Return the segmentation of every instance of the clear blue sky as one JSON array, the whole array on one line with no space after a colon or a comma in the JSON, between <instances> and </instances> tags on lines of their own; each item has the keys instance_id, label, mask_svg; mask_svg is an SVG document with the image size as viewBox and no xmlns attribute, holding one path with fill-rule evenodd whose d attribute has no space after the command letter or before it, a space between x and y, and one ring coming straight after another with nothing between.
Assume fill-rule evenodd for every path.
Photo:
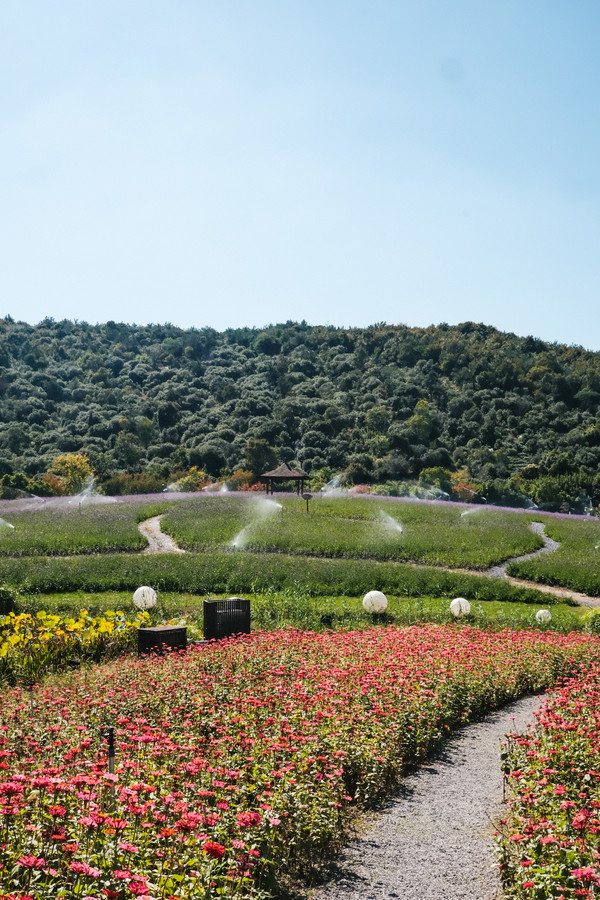
<instances>
[{"instance_id":1,"label":"clear blue sky","mask_svg":"<svg viewBox=\"0 0 600 900\"><path fill-rule=\"evenodd\" d=\"M592 0L130 0L3 0L0 9L0 314L35 323L46 317L222 328L294 320L356 327L381 322L423 325L478 320L502 329L600 350L600 255L598 251L600 216L600 3Z\"/></svg>"}]
</instances>

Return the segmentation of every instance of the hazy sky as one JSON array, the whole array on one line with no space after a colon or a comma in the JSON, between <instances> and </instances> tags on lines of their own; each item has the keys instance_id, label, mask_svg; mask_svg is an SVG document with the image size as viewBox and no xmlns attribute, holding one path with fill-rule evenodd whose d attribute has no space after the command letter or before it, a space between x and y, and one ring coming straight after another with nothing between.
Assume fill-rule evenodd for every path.
<instances>
[{"instance_id":1,"label":"hazy sky","mask_svg":"<svg viewBox=\"0 0 600 900\"><path fill-rule=\"evenodd\" d=\"M479 320L502 329L600 350L600 254L598 250L600 215L600 4L595 0L167 0L2 0L0 7L0 314L35 323L46 317L223 328L304 319L312 324L360 326L381 322L421 325Z\"/></svg>"}]
</instances>

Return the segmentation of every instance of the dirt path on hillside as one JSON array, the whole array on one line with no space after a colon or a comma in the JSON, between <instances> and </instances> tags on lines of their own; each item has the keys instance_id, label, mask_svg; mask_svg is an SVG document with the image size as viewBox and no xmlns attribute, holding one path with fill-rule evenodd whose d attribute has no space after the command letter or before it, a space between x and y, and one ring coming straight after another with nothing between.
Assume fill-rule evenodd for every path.
<instances>
[{"instance_id":1,"label":"dirt path on hillside","mask_svg":"<svg viewBox=\"0 0 600 900\"><path fill-rule=\"evenodd\" d=\"M560 547L560 543L548 537L545 532L545 525L540 522L534 522L529 525L530 530L542 538L544 543L543 547L532 552L515 557L509 559L499 565L490 568L484 573L489 577L506 577L506 573L509 566L513 563L523 562L531 560L541 555L552 553L556 551Z\"/></svg>"},{"instance_id":2,"label":"dirt path on hillside","mask_svg":"<svg viewBox=\"0 0 600 900\"><path fill-rule=\"evenodd\" d=\"M530 553L508 559L503 563L483 571L464 568L456 569L450 569L446 567L441 567L446 571L450 571L490 578L499 578L517 587L534 589L561 599L571 599L579 605L587 607L600 607L600 597L595 597L566 588L549 585L543 583L522 579L507 575L507 569L512 563L531 560L541 555L555 552L561 544L548 537L545 532L545 526L539 522L535 522L530 525L531 530L540 536L544 542L544 547Z\"/></svg>"},{"instance_id":3,"label":"dirt path on hillside","mask_svg":"<svg viewBox=\"0 0 600 900\"><path fill-rule=\"evenodd\" d=\"M185 551L179 547L173 539L168 535L162 532L160 524L162 516L160 515L151 518L139 523L138 528L139 532L147 539L149 546L143 550L143 554L175 553L184 553Z\"/></svg>"}]
</instances>

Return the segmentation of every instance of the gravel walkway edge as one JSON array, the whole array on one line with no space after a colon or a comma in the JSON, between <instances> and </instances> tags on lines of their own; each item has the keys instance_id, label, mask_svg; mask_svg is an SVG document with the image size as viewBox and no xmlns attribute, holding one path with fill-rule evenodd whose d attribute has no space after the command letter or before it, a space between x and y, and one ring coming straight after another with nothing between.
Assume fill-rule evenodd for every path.
<instances>
[{"instance_id":1,"label":"gravel walkway edge","mask_svg":"<svg viewBox=\"0 0 600 900\"><path fill-rule=\"evenodd\" d=\"M404 900L498 900L503 896L493 845L494 823L503 815L500 746L507 732L524 731L528 723L535 724L534 711L542 706L544 699L542 695L521 699L454 733L437 756L404 779L400 788L380 812L369 815L359 823L360 834L350 841L338 859L328 866L326 883L308 893L309 900L384 900L389 897Z\"/></svg>"}]
</instances>

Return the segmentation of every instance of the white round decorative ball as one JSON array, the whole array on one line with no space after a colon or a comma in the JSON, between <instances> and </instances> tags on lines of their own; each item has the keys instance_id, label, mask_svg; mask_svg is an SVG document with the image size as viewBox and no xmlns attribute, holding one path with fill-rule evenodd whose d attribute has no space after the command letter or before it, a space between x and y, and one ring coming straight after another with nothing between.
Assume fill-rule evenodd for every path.
<instances>
[{"instance_id":1,"label":"white round decorative ball","mask_svg":"<svg viewBox=\"0 0 600 900\"><path fill-rule=\"evenodd\" d=\"M464 598L459 597L452 600L450 604L450 611L455 618L461 617L469 615L471 607L469 601Z\"/></svg>"},{"instance_id":2,"label":"white round decorative ball","mask_svg":"<svg viewBox=\"0 0 600 900\"><path fill-rule=\"evenodd\" d=\"M135 592L133 596L133 604L140 610L147 610L153 607L157 601L157 596L156 592L152 587L146 586L140 586Z\"/></svg>"},{"instance_id":3,"label":"white round decorative ball","mask_svg":"<svg viewBox=\"0 0 600 900\"><path fill-rule=\"evenodd\" d=\"M546 624L550 623L552 619L552 615L548 609L540 609L536 614L536 619L539 624Z\"/></svg>"},{"instance_id":4,"label":"white round decorative ball","mask_svg":"<svg viewBox=\"0 0 600 900\"><path fill-rule=\"evenodd\" d=\"M370 613L383 613L387 608L388 602L386 596L381 591L371 590L363 597L363 608Z\"/></svg>"}]
</instances>

